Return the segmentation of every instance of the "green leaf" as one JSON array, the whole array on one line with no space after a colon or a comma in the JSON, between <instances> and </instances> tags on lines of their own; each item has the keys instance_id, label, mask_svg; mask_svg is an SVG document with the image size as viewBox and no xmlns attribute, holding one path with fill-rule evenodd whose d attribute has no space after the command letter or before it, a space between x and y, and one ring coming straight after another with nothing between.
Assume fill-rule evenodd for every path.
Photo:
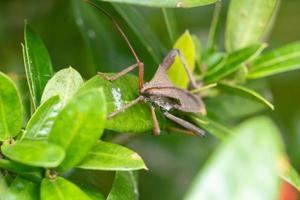
<instances>
[{"instance_id":1,"label":"green leaf","mask_svg":"<svg viewBox=\"0 0 300 200\"><path fill-rule=\"evenodd\" d=\"M262 1L244 0L231 0L230 2L229 11L227 19L226 32L225 42L227 51L231 52L248 46L256 43L261 42L262 38L266 32L267 29L272 18L273 12L275 11L277 0L266 0Z\"/></svg>"},{"instance_id":2,"label":"green leaf","mask_svg":"<svg viewBox=\"0 0 300 200\"><path fill-rule=\"evenodd\" d=\"M105 200L105 199L104 195L97 190L97 189L91 187L83 186L84 185L80 186L80 188L83 192L87 194L91 200Z\"/></svg>"},{"instance_id":3,"label":"green leaf","mask_svg":"<svg viewBox=\"0 0 300 200\"><path fill-rule=\"evenodd\" d=\"M42 178L42 169L25 165L15 162L5 159L0 159L0 168L3 169L16 173L26 178L35 182L39 182Z\"/></svg>"},{"instance_id":4,"label":"green leaf","mask_svg":"<svg viewBox=\"0 0 300 200\"><path fill-rule=\"evenodd\" d=\"M8 200L39 200L39 189L38 185L28 180L22 178L18 176L9 187L6 191L3 199Z\"/></svg>"},{"instance_id":5,"label":"green leaf","mask_svg":"<svg viewBox=\"0 0 300 200\"><path fill-rule=\"evenodd\" d=\"M293 167L293 166L289 164L286 160L284 160L282 161L284 166L283 167L288 169L284 169L283 173L281 175L282 178L287 182L293 186L299 191L300 191L300 177L298 173Z\"/></svg>"},{"instance_id":6,"label":"green leaf","mask_svg":"<svg viewBox=\"0 0 300 200\"><path fill-rule=\"evenodd\" d=\"M66 156L63 162L58 169L59 171L63 172L68 170L79 163L87 154L96 143L97 139L101 137L105 125L106 117L106 103L104 94L102 89L92 89L80 92L73 97L61 112L60 112L55 121L52 129L49 135L49 141L58 145L64 148L66 152Z\"/></svg>"},{"instance_id":7,"label":"green leaf","mask_svg":"<svg viewBox=\"0 0 300 200\"><path fill-rule=\"evenodd\" d=\"M247 78L251 79L260 78L272 75L297 69L300 69L300 42L297 42L290 44L280 48L273 50L262 55L256 59L255 59L253 63L250 67L249 69L249 73Z\"/></svg>"},{"instance_id":8,"label":"green leaf","mask_svg":"<svg viewBox=\"0 0 300 200\"><path fill-rule=\"evenodd\" d=\"M1 146L2 153L7 157L14 161L27 165L39 167L52 167L50 168L56 167L61 163L64 158L65 154L64 150L59 146L54 144L41 141L40 141L21 140L23 141L18 141L12 144L6 144Z\"/></svg>"},{"instance_id":9,"label":"green leaf","mask_svg":"<svg viewBox=\"0 0 300 200\"><path fill-rule=\"evenodd\" d=\"M85 90L91 88L97 88L102 87L106 98L107 106L107 113L110 113L117 109L121 107L138 97L138 80L136 76L130 75L126 75L112 82L106 80L98 76L94 77L85 83L81 90ZM143 103L139 103L112 118L107 120L105 128L113 131L122 132L129 132L138 133L147 131L151 130L153 126L152 123L150 110L148 106ZM112 75L111 73L107 75ZM123 122L126 121L126 123Z\"/></svg>"},{"instance_id":10,"label":"green leaf","mask_svg":"<svg viewBox=\"0 0 300 200\"><path fill-rule=\"evenodd\" d=\"M222 63L210 73L205 74L204 81L207 83L215 82L231 74L237 70L242 66L242 64L250 60L258 55L266 46L265 44L255 44L240 50L230 53L224 62L220 62Z\"/></svg>"},{"instance_id":11,"label":"green leaf","mask_svg":"<svg viewBox=\"0 0 300 200\"><path fill-rule=\"evenodd\" d=\"M53 72L51 61L47 50L42 40L32 29L29 25L25 24L24 33L24 39L25 45L22 45L23 49L23 55L26 74L30 92L31 94L32 102L34 109L40 104L41 96L44 88L47 82L52 76Z\"/></svg>"},{"instance_id":12,"label":"green leaf","mask_svg":"<svg viewBox=\"0 0 300 200\"><path fill-rule=\"evenodd\" d=\"M206 116L192 116L191 118L195 124L204 129L208 132L213 135L219 139L223 140L232 134L230 130L228 128L214 120Z\"/></svg>"},{"instance_id":13,"label":"green leaf","mask_svg":"<svg viewBox=\"0 0 300 200\"><path fill-rule=\"evenodd\" d=\"M150 54L153 58L156 63L160 63L161 59L163 56L164 48L163 44L160 39L160 38L155 32L146 19L143 14L139 12L139 10L134 7L130 5L122 4L111 4L122 17L133 31L145 47L145 48ZM142 28L139 27L144 27Z\"/></svg>"},{"instance_id":14,"label":"green leaf","mask_svg":"<svg viewBox=\"0 0 300 200\"><path fill-rule=\"evenodd\" d=\"M4 198L5 192L6 192L8 188L8 184L6 183L4 175L3 176L1 171L0 173L0 200L5 200Z\"/></svg>"},{"instance_id":15,"label":"green leaf","mask_svg":"<svg viewBox=\"0 0 300 200\"><path fill-rule=\"evenodd\" d=\"M23 110L20 96L14 83L4 74L0 72L0 141L3 141L8 139L17 135L21 130L23 119Z\"/></svg>"},{"instance_id":16,"label":"green leaf","mask_svg":"<svg viewBox=\"0 0 300 200\"><path fill-rule=\"evenodd\" d=\"M150 0L100 0L103 1L112 2L127 3L140 5L144 6L159 7L169 7L186 8L200 6L211 4L217 1L218 0L167 0L169 1L154 0L148 1Z\"/></svg>"},{"instance_id":17,"label":"green leaf","mask_svg":"<svg viewBox=\"0 0 300 200\"><path fill-rule=\"evenodd\" d=\"M226 83L219 83L218 86L221 90L230 94L237 95L248 98L257 102L261 103L266 106L270 108L272 110L274 110L274 107L272 103L271 103L259 94L256 92L250 89L239 85L235 85Z\"/></svg>"},{"instance_id":18,"label":"green leaf","mask_svg":"<svg viewBox=\"0 0 300 200\"><path fill-rule=\"evenodd\" d=\"M208 40L207 44L207 48L209 52L210 53L214 52L218 49L219 45L218 42L219 42L221 26L221 22L220 18L222 9L222 2L220 1L215 4L215 6L213 16L209 32Z\"/></svg>"},{"instance_id":19,"label":"green leaf","mask_svg":"<svg viewBox=\"0 0 300 200\"><path fill-rule=\"evenodd\" d=\"M112 188L107 198L107 200L118 200L122 199L127 200L138 200L139 198L138 186L137 179L137 174L131 171L125 172L116 171L115 178L113 183Z\"/></svg>"},{"instance_id":20,"label":"green leaf","mask_svg":"<svg viewBox=\"0 0 300 200\"><path fill-rule=\"evenodd\" d=\"M243 123L233 131L234 134L230 137L219 147L205 167L195 180L191 188L184 199L189 200L199 199L222 200L253 200L273 200L278 198L278 189L280 185L279 172L278 165L280 157L283 156L283 145L278 130L271 120L265 117L258 117L250 120Z\"/></svg>"},{"instance_id":21,"label":"green leaf","mask_svg":"<svg viewBox=\"0 0 300 200\"><path fill-rule=\"evenodd\" d=\"M196 48L192 37L189 32L190 31L185 31L185 33L180 36L176 42L173 48L180 49L191 71L193 71L195 67L196 52ZM184 68L178 56L177 56L174 63L170 69L168 71L168 76L175 86L182 88L187 88L189 81L189 79L185 69Z\"/></svg>"},{"instance_id":22,"label":"green leaf","mask_svg":"<svg viewBox=\"0 0 300 200\"><path fill-rule=\"evenodd\" d=\"M43 179L41 186L41 200L72 200L91 200L88 196L88 195L83 192L79 187L61 177L57 177L55 180Z\"/></svg>"},{"instance_id":23,"label":"green leaf","mask_svg":"<svg viewBox=\"0 0 300 200\"><path fill-rule=\"evenodd\" d=\"M47 140L49 134L56 118L61 109L62 105L61 106L60 100L58 96L54 96L49 99L40 106L33 115L30 119L25 130L23 138L35 140L35 139L42 140Z\"/></svg>"},{"instance_id":24,"label":"green leaf","mask_svg":"<svg viewBox=\"0 0 300 200\"><path fill-rule=\"evenodd\" d=\"M42 100L40 101L44 102L48 100L50 98L58 95L63 106L67 103L70 98L74 95L83 83L83 80L81 76L76 70L71 67L68 68L64 69L63 69L56 73L49 81L46 86L42 96Z\"/></svg>"},{"instance_id":25,"label":"green leaf","mask_svg":"<svg viewBox=\"0 0 300 200\"><path fill-rule=\"evenodd\" d=\"M177 27L177 25L175 17L173 10L174 9L162 8L162 11L164 19L168 33L170 40L171 44L173 44L178 36Z\"/></svg>"},{"instance_id":26,"label":"green leaf","mask_svg":"<svg viewBox=\"0 0 300 200\"><path fill-rule=\"evenodd\" d=\"M142 159L138 154L131 150L127 148L120 145L101 141L98 142L83 160L77 167L82 169L103 170L114 170L123 171L143 169L147 169Z\"/></svg>"}]
</instances>

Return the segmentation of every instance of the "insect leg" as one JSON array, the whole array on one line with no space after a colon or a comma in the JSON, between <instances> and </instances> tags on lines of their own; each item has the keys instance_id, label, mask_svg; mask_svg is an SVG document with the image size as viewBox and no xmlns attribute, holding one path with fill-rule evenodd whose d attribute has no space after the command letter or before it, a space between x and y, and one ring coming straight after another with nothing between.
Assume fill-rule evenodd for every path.
<instances>
[{"instance_id":1,"label":"insect leg","mask_svg":"<svg viewBox=\"0 0 300 200\"><path fill-rule=\"evenodd\" d=\"M153 123L153 135L159 135L160 133L160 129L158 121L156 116L155 109L153 106L150 106L152 119Z\"/></svg>"},{"instance_id":2,"label":"insect leg","mask_svg":"<svg viewBox=\"0 0 300 200\"><path fill-rule=\"evenodd\" d=\"M125 105L119 109L114 111L115 112L110 113L107 117L107 119L110 119L121 112L122 112L132 106L143 100L144 98L143 96L139 96L139 97Z\"/></svg>"},{"instance_id":3,"label":"insect leg","mask_svg":"<svg viewBox=\"0 0 300 200\"><path fill-rule=\"evenodd\" d=\"M186 121L171 114L167 112L164 112L164 114L167 118L180 125L196 134L196 135L201 136L205 136L205 131Z\"/></svg>"}]
</instances>

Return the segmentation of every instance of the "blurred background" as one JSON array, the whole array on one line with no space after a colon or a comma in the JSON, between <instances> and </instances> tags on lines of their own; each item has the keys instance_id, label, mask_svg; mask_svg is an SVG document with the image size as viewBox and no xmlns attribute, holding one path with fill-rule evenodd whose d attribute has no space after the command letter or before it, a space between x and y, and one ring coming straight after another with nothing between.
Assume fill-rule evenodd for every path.
<instances>
[{"instance_id":1,"label":"blurred background","mask_svg":"<svg viewBox=\"0 0 300 200\"><path fill-rule=\"evenodd\" d=\"M25 103L28 92L25 77L21 45L23 41L23 28L25 19L42 37L52 58L53 67L57 70L70 66L74 67L87 79L94 75L96 71L109 71L114 72L133 63L134 59L120 36L114 29L112 25L102 14L78 0L46 0L42 1L34 0L0 0L0 70L11 75L22 89ZM134 138L128 145L141 154L151 171L145 171L140 174L140 185L141 199L173 200L181 199L184 193L199 170L212 153L219 141L210 135L204 139L173 134L159 137L153 137L149 135L141 135ZM300 172L300 105L300 70L269 77L264 80L256 81L252 84L264 85L275 106L275 112L262 110L258 113L266 113L272 117L279 127L286 144L286 149L294 167ZM300 39L300 0L282 0L272 29L267 40L270 49L278 47ZM173 9L178 34L180 35L187 29L201 39L201 46L205 47L206 41L213 12L214 5L190 9ZM164 55L171 49L173 41L169 40L166 25L162 19L162 9L137 7L135 9L144 17L160 39L160 45L153 51L160 51L158 55ZM136 50L145 63L146 77L150 78L157 66L157 61L150 56L134 33L118 15L112 11L113 15L118 19L133 42ZM223 30L226 22L226 13L228 1L223 0L222 26ZM81 15L90 22L90 27L81 28L83 18L78 17ZM87 42L90 38L95 38L93 44ZM142 31L147 27L141 26L137 28ZM107 176L100 173L100 179ZM96 49L93 53L90 49ZM222 45L222 35L220 40Z\"/></svg>"}]
</instances>

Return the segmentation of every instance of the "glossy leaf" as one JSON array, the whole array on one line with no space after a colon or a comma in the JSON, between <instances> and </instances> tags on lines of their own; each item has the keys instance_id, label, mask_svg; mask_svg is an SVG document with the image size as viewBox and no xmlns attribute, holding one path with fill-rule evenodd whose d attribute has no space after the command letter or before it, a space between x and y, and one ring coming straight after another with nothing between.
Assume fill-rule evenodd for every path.
<instances>
[{"instance_id":1,"label":"glossy leaf","mask_svg":"<svg viewBox=\"0 0 300 200\"><path fill-rule=\"evenodd\" d=\"M122 199L127 200L138 200L139 198L138 186L137 179L137 174L133 173L132 171L124 172L117 171L115 175L114 181L112 187L112 188L107 198L107 200L118 200Z\"/></svg>"},{"instance_id":2,"label":"glossy leaf","mask_svg":"<svg viewBox=\"0 0 300 200\"><path fill-rule=\"evenodd\" d=\"M56 167L61 163L64 158L65 154L64 150L59 146L54 144L40 141L22 140L23 141L18 141L12 144L8 144L4 145L1 146L2 153L7 157L12 160L24 164L32 166L41 167L52 167L50 168Z\"/></svg>"},{"instance_id":3,"label":"glossy leaf","mask_svg":"<svg viewBox=\"0 0 300 200\"><path fill-rule=\"evenodd\" d=\"M97 190L97 189L85 186L80 186L80 188L83 192L87 194L91 200L105 200L105 199L104 195Z\"/></svg>"},{"instance_id":4,"label":"glossy leaf","mask_svg":"<svg viewBox=\"0 0 300 200\"><path fill-rule=\"evenodd\" d=\"M68 170L79 163L87 154L96 143L101 136L105 125L106 115L106 103L104 94L102 89L92 89L81 92L73 97L61 112L60 112L55 121L52 129L49 135L49 141L58 145L64 148L66 152L66 156L63 162L59 167L58 170L63 172Z\"/></svg>"},{"instance_id":5,"label":"glossy leaf","mask_svg":"<svg viewBox=\"0 0 300 200\"><path fill-rule=\"evenodd\" d=\"M123 171L143 169L147 169L142 159L138 154L131 150L127 148L120 145L101 141L99 141L77 167L79 168L97 170L114 170Z\"/></svg>"},{"instance_id":6,"label":"glossy leaf","mask_svg":"<svg viewBox=\"0 0 300 200\"><path fill-rule=\"evenodd\" d=\"M85 90L91 88L97 88L102 87L106 98L107 106L107 113L110 113L117 109L118 109L138 97L138 81L137 77L130 75L126 75L112 82L105 80L97 75L85 83L85 84L81 90ZM107 120L105 128L113 131L122 132L132 132L136 133L148 131L152 129L151 113L149 107L143 103L139 103L112 118ZM126 123L123 122L126 121Z\"/></svg>"},{"instance_id":7,"label":"glossy leaf","mask_svg":"<svg viewBox=\"0 0 300 200\"><path fill-rule=\"evenodd\" d=\"M249 79L260 78L276 74L293 70L300 69L300 42L296 42L285 46L268 52L262 55L256 59L250 67L248 77Z\"/></svg>"},{"instance_id":8,"label":"glossy leaf","mask_svg":"<svg viewBox=\"0 0 300 200\"><path fill-rule=\"evenodd\" d=\"M237 70L242 66L242 64L250 60L258 55L266 46L265 44L256 44L234 52L228 55L228 56L224 62L216 68L214 70L212 73L208 74L204 77L204 81L207 83L215 82L231 74Z\"/></svg>"},{"instance_id":9,"label":"glossy leaf","mask_svg":"<svg viewBox=\"0 0 300 200\"><path fill-rule=\"evenodd\" d=\"M0 72L0 141L2 141L8 139L17 135L21 130L23 118L23 110L20 96L15 85L9 77L8 77L4 74Z\"/></svg>"},{"instance_id":10,"label":"glossy leaf","mask_svg":"<svg viewBox=\"0 0 300 200\"><path fill-rule=\"evenodd\" d=\"M60 102L60 100L58 96L54 96L49 99L39 107L30 119L28 123L23 137L26 139L32 139L45 140L47 139L52 127L55 120L62 106Z\"/></svg>"},{"instance_id":11,"label":"glossy leaf","mask_svg":"<svg viewBox=\"0 0 300 200\"><path fill-rule=\"evenodd\" d=\"M42 99L42 103L46 101L50 98L54 96L59 96L61 102L63 106L67 103L70 98L74 95L83 83L83 80L81 76L76 70L71 67L65 69L63 69L58 72L51 78L47 84L43 93Z\"/></svg>"},{"instance_id":12,"label":"glossy leaf","mask_svg":"<svg viewBox=\"0 0 300 200\"><path fill-rule=\"evenodd\" d=\"M164 48L163 44L160 39L142 13L138 12L140 11L134 7L130 5L122 4L111 4L122 17L134 32L139 39L153 58L156 63L159 64L163 56ZM142 28L139 27L144 27Z\"/></svg>"},{"instance_id":13,"label":"glossy leaf","mask_svg":"<svg viewBox=\"0 0 300 200\"><path fill-rule=\"evenodd\" d=\"M190 70L193 71L195 67L196 52L196 48L192 37L189 32L190 31L186 31L176 42L173 48L180 49L188 65ZM174 63L170 69L168 71L168 76L175 86L182 88L187 88L189 81L189 79L185 69L184 69L183 65L178 56L177 56Z\"/></svg>"},{"instance_id":14,"label":"glossy leaf","mask_svg":"<svg viewBox=\"0 0 300 200\"><path fill-rule=\"evenodd\" d=\"M3 169L16 173L30 180L37 182L41 180L42 178L42 169L25 165L5 159L0 159L0 168Z\"/></svg>"},{"instance_id":15,"label":"glossy leaf","mask_svg":"<svg viewBox=\"0 0 300 200\"><path fill-rule=\"evenodd\" d=\"M211 159L197 177L185 198L187 200L202 199L219 200L249 200L255 199L258 200L272 200L277 198L278 190L280 184L278 164L280 158L283 154L283 146L278 129L274 125L271 120L265 117L259 117L248 120L232 131L234 134L223 143L217 150Z\"/></svg>"},{"instance_id":16,"label":"glossy leaf","mask_svg":"<svg viewBox=\"0 0 300 200\"><path fill-rule=\"evenodd\" d=\"M52 64L47 50L42 40L32 29L29 25L25 24L24 35L24 40L25 44L23 46L23 55L26 74L30 92L31 93L32 103L34 108L37 108L40 103L42 93L47 82L51 77L53 73Z\"/></svg>"},{"instance_id":17,"label":"glossy leaf","mask_svg":"<svg viewBox=\"0 0 300 200\"><path fill-rule=\"evenodd\" d=\"M9 187L7 191L5 192L4 197L5 200L39 200L39 189L38 185L28 180L22 178L18 176Z\"/></svg>"},{"instance_id":18,"label":"glossy leaf","mask_svg":"<svg viewBox=\"0 0 300 200\"><path fill-rule=\"evenodd\" d=\"M274 110L274 108L273 104L256 92L250 89L239 85L235 85L226 83L219 83L218 86L221 90L229 93L230 94L237 95L248 98L263 104L268 107L272 110Z\"/></svg>"},{"instance_id":19,"label":"glossy leaf","mask_svg":"<svg viewBox=\"0 0 300 200\"><path fill-rule=\"evenodd\" d=\"M154 0L148 1L150 0L100 0L103 1L112 2L127 3L141 5L145 6L160 7L168 7L187 8L192 7L201 6L214 3L217 0L167 0L169 1Z\"/></svg>"},{"instance_id":20,"label":"glossy leaf","mask_svg":"<svg viewBox=\"0 0 300 200\"><path fill-rule=\"evenodd\" d=\"M57 177L55 180L43 179L41 186L41 200L70 200L90 200L92 199L88 197L88 195L83 192L79 187L61 177Z\"/></svg>"},{"instance_id":21,"label":"glossy leaf","mask_svg":"<svg viewBox=\"0 0 300 200\"><path fill-rule=\"evenodd\" d=\"M248 46L256 43L261 42L262 38L266 31L272 18L273 12L275 11L277 0L265 0L261 1L245 0L231 0L227 19L226 32L225 42L227 51L231 52Z\"/></svg>"}]
</instances>

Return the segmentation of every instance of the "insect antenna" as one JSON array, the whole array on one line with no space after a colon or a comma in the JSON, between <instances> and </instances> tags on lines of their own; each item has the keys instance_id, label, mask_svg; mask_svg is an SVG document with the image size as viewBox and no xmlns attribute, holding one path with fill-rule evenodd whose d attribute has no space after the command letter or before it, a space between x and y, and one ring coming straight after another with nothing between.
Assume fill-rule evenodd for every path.
<instances>
[{"instance_id":1,"label":"insect antenna","mask_svg":"<svg viewBox=\"0 0 300 200\"><path fill-rule=\"evenodd\" d=\"M108 11L107 11L103 8L99 6L93 2L92 2L88 0L83 0L87 3L94 7L100 11L109 18L111 22L112 22L119 33L120 33L127 44L134 57L137 62L137 63L141 63L140 60L131 43L122 29L116 20L110 15Z\"/></svg>"}]
</instances>

